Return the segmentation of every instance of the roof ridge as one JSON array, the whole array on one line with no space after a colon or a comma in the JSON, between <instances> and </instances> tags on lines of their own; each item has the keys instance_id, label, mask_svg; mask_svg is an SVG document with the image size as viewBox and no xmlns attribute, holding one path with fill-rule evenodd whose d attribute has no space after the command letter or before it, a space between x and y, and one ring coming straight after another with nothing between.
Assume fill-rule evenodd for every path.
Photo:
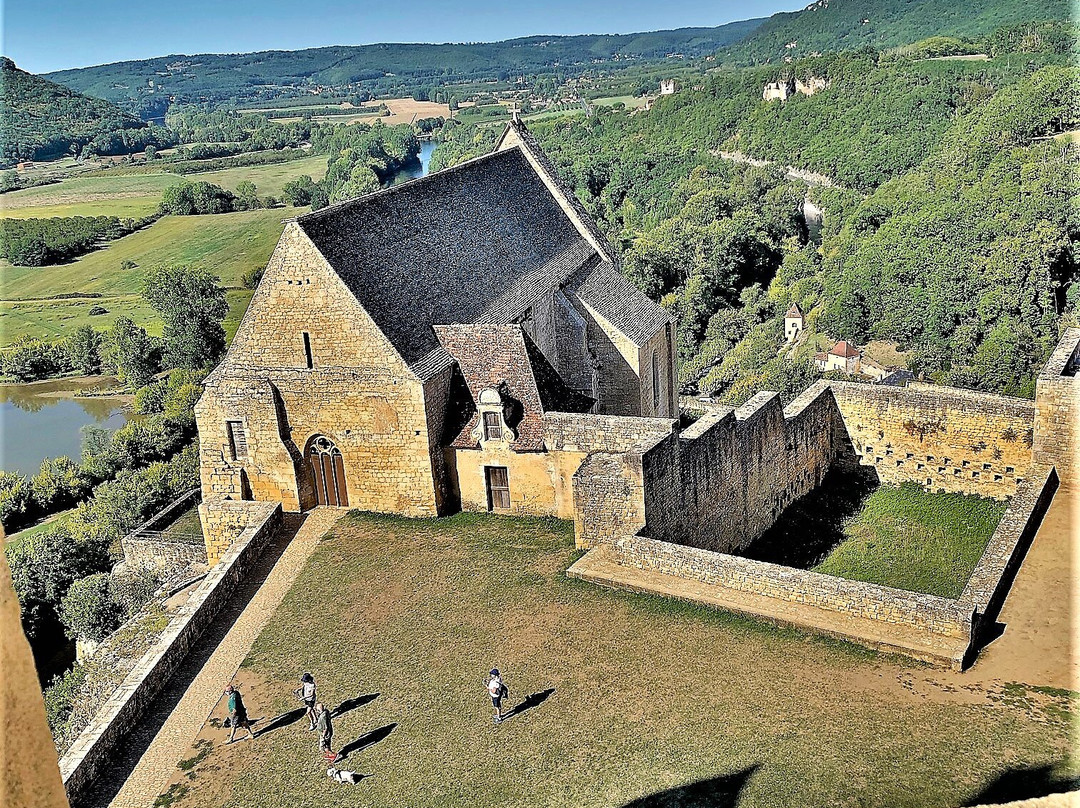
<instances>
[{"instance_id":1,"label":"roof ridge","mask_svg":"<svg viewBox=\"0 0 1080 808\"><path fill-rule=\"evenodd\" d=\"M440 177L463 168L511 151L513 149L508 149L503 152L491 152L436 171L427 173L423 176L390 186L350 199L334 203L318 210L306 213L284 221L295 221L302 224L306 221L310 221L320 218L325 214L339 211L350 206L399 191L405 188L413 188L435 177Z\"/></svg>"}]
</instances>

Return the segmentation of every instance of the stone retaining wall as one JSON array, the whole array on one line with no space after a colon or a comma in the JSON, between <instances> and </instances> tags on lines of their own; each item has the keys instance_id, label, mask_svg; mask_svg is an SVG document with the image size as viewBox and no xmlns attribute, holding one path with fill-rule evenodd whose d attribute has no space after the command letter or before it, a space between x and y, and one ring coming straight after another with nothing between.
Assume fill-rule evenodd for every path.
<instances>
[{"instance_id":1,"label":"stone retaining wall","mask_svg":"<svg viewBox=\"0 0 1080 808\"><path fill-rule=\"evenodd\" d=\"M193 563L207 563L206 548L204 544L194 544L180 541L131 535L123 538L121 542L125 560L129 566L143 569L166 570L178 568Z\"/></svg>"},{"instance_id":2,"label":"stone retaining wall","mask_svg":"<svg viewBox=\"0 0 1080 808\"><path fill-rule=\"evenodd\" d=\"M1021 483L999 523L959 600L975 609L977 622L983 623L995 620L1012 582L1058 487L1058 476L1053 468L1036 464L1030 469L1028 479Z\"/></svg>"},{"instance_id":3,"label":"stone retaining wall","mask_svg":"<svg viewBox=\"0 0 1080 808\"><path fill-rule=\"evenodd\" d=\"M1034 453L1037 462L1056 467L1060 480L1064 483L1076 480L1080 465L1080 376L1077 372L1077 366L1080 361L1080 328L1067 329L1036 382Z\"/></svg>"},{"instance_id":4,"label":"stone retaining wall","mask_svg":"<svg viewBox=\"0 0 1080 808\"><path fill-rule=\"evenodd\" d=\"M113 753L127 731L133 728L185 658L190 649L232 596L281 524L281 505L276 503L243 502L248 521L230 548L178 611L153 647L147 652L60 761L61 772L70 801L75 805L85 796L97 772Z\"/></svg>"},{"instance_id":5,"label":"stone retaining wall","mask_svg":"<svg viewBox=\"0 0 1080 808\"><path fill-rule=\"evenodd\" d=\"M619 564L655 571L734 590L822 608L854 616L917 629L943 637L970 640L972 629L972 610L970 606L944 598L843 579L803 570L636 536L627 536L614 541L613 546Z\"/></svg>"}]
</instances>

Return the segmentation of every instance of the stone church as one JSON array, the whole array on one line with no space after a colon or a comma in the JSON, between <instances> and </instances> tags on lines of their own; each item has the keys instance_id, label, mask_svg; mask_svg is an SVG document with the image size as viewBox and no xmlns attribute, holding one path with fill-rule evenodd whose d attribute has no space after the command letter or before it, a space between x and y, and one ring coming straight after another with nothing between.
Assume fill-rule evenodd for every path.
<instances>
[{"instance_id":1,"label":"stone church","mask_svg":"<svg viewBox=\"0 0 1080 808\"><path fill-rule=\"evenodd\" d=\"M294 512L325 504L414 516L434 516L465 508L573 517L572 478L588 452L580 438L566 453L567 418L575 419L572 432L605 440L605 416L620 416L668 434L678 413L673 321L664 310L631 286L616 267L617 256L573 194L561 184L552 165L523 123L513 121L490 154L410 182L289 220L225 359L208 378L197 408L204 500L271 500Z\"/></svg>"}]
</instances>

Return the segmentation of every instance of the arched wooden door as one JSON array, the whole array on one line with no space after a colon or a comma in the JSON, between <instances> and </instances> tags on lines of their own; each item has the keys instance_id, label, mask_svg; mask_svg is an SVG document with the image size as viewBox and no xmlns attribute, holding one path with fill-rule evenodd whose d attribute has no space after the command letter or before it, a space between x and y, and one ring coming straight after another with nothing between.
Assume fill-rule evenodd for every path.
<instances>
[{"instance_id":1,"label":"arched wooden door","mask_svg":"<svg viewBox=\"0 0 1080 808\"><path fill-rule=\"evenodd\" d=\"M349 506L343 461L340 450L327 437L317 436L310 441L307 456L308 467L315 488L317 505Z\"/></svg>"}]
</instances>

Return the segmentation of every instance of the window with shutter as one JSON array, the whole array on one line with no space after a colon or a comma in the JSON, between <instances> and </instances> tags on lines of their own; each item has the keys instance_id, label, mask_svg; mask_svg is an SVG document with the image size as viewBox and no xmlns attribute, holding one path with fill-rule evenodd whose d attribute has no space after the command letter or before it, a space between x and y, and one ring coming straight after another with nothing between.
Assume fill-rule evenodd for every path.
<instances>
[{"instance_id":1,"label":"window with shutter","mask_svg":"<svg viewBox=\"0 0 1080 808\"><path fill-rule=\"evenodd\" d=\"M492 412L483 412L484 434L486 440L498 439L502 439L503 433L500 417L498 413Z\"/></svg>"}]
</instances>

